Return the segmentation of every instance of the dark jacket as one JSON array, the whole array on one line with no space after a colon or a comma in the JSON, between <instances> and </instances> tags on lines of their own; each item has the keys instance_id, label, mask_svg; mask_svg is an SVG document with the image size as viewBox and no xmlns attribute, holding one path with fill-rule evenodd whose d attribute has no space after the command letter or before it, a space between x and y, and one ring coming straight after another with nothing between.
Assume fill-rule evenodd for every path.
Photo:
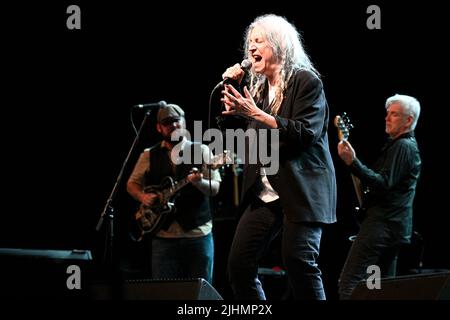
<instances>
[{"instance_id":1,"label":"dark jacket","mask_svg":"<svg viewBox=\"0 0 450 320\"><path fill-rule=\"evenodd\" d=\"M413 202L415 196L415 192L421 169L421 160L419 150L413 132L408 132L395 139L390 139L384 147L380 156L377 161L373 166L374 170L370 169L365 166L356 158L350 167L353 174L360 178L361 182L370 189L363 206L367 209L366 218L366 223L373 221L381 222L385 224L401 242L409 243L412 231L412 224Z\"/></svg>"},{"instance_id":2,"label":"dark jacket","mask_svg":"<svg viewBox=\"0 0 450 320\"><path fill-rule=\"evenodd\" d=\"M274 175L268 175L269 182L279 195L283 210L289 220L295 222L307 221L312 222L332 223L336 221L336 188L335 171L330 153L327 134L329 119L329 111L321 80L310 71L300 70L294 74L288 84L279 113L275 116L278 126L280 140L279 151L279 171ZM246 163L244 170L244 177L242 191L242 206L247 206L251 193L260 182L260 164L252 164ZM247 128L263 128L260 124L252 120L248 124ZM256 143L248 147L249 152L255 152ZM264 101L257 105L264 110Z\"/></svg>"}]
</instances>

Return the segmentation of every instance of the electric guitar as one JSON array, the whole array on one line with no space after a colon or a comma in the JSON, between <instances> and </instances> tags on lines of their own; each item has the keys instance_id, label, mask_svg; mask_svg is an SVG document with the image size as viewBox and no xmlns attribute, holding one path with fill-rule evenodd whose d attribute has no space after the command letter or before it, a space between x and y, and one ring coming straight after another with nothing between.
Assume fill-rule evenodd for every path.
<instances>
[{"instance_id":1,"label":"electric guitar","mask_svg":"<svg viewBox=\"0 0 450 320\"><path fill-rule=\"evenodd\" d=\"M188 175L176 182L172 177L169 176L164 178L159 185L152 185L145 187L143 191L146 193L153 193L157 195L155 201L151 206L141 205L139 209L135 214L134 218L137 223L133 223L130 230L130 236L135 241L141 241L144 235L148 235L152 236L156 234L173 215L176 211L175 204L175 198L178 192L184 187L189 184ZM214 171L215 170L225 165L232 164L233 160L231 157L230 152L226 150L225 152L212 158L211 164L204 164L205 169L210 167ZM191 170L189 174L199 172L199 169L194 167Z\"/></svg>"},{"instance_id":2,"label":"electric guitar","mask_svg":"<svg viewBox=\"0 0 450 320\"><path fill-rule=\"evenodd\" d=\"M334 120L334 124L337 128L338 132L338 137L340 141L347 140L350 134L350 130L353 129L353 125L351 123L349 118L345 112L341 116L337 115ZM363 189L360 179L352 174L351 175L353 184L358 201L359 207L356 207L357 212L363 211L364 206L364 200L368 193L368 189Z\"/></svg>"}]
</instances>

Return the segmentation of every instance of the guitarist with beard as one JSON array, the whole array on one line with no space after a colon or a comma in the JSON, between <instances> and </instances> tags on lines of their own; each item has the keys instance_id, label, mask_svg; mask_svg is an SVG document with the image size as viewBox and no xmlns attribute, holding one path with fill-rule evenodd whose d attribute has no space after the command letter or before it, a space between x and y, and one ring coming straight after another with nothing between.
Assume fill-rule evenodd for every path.
<instances>
[{"instance_id":1,"label":"guitarist with beard","mask_svg":"<svg viewBox=\"0 0 450 320\"><path fill-rule=\"evenodd\" d=\"M414 132L420 113L420 103L414 98L409 96L397 94L387 99L385 104L386 112L386 122L385 131L390 136L375 164L370 168L366 167L357 157L352 145L345 139L338 143L338 154L348 167L353 175L360 179L363 184L369 186L370 192L365 199L366 217L362 224L345 262L339 281L339 293L340 299L350 299L353 290L361 280L365 280L368 276L367 269L370 265L377 265L380 269L382 277L395 276L397 256L402 244L410 242L412 231L413 202L417 183L421 169L421 160Z\"/></svg>"},{"instance_id":2,"label":"guitarist with beard","mask_svg":"<svg viewBox=\"0 0 450 320\"><path fill-rule=\"evenodd\" d=\"M201 163L194 163L194 152L201 152L204 160L210 152L207 146L188 141L184 135L180 142L171 140L171 134L178 129L185 129L185 113L178 105L168 104L158 110L156 128L163 138L161 142L146 150L141 154L127 183L127 192L144 206L150 207L156 204L160 196L155 192L144 192L145 187L160 184L164 178L170 177L177 182L186 176L189 183L176 194L175 209L165 221L160 230L156 232L152 240L152 257L151 261L152 275L153 279L184 278L203 278L211 283L213 273L214 245L212 233L212 219L208 196L213 196L218 193L221 179L218 170L211 170L212 178L209 177L209 169ZM188 150L192 156L190 164L184 163L175 165L170 153L175 146L182 152Z\"/></svg>"}]
</instances>

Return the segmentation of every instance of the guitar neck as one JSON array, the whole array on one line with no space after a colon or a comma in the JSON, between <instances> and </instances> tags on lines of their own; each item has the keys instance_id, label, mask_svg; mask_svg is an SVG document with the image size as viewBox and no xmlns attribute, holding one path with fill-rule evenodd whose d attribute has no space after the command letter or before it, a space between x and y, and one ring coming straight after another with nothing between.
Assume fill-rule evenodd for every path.
<instances>
[{"instance_id":1,"label":"guitar neck","mask_svg":"<svg viewBox=\"0 0 450 320\"><path fill-rule=\"evenodd\" d=\"M188 180L188 176L185 176L185 177L177 182L169 189L165 195L166 199L170 198L181 189L185 186L191 182ZM229 157L228 152L223 152L225 153L215 156L211 164L207 165L207 166L213 170L215 170L226 164ZM191 172L196 172L200 171L196 168L193 168Z\"/></svg>"},{"instance_id":2,"label":"guitar neck","mask_svg":"<svg viewBox=\"0 0 450 320\"><path fill-rule=\"evenodd\" d=\"M352 174L351 175L352 181L354 186L360 208L362 208L363 204L363 192L361 183L360 179Z\"/></svg>"},{"instance_id":3,"label":"guitar neck","mask_svg":"<svg viewBox=\"0 0 450 320\"><path fill-rule=\"evenodd\" d=\"M334 124L336 127L338 132L338 136L340 141L348 141L349 133L353 126L350 121L346 114L344 112L343 116L336 116L334 120ZM364 191L363 191L360 179L352 174L351 176L355 191L360 208L362 208L364 199Z\"/></svg>"},{"instance_id":4,"label":"guitar neck","mask_svg":"<svg viewBox=\"0 0 450 320\"><path fill-rule=\"evenodd\" d=\"M186 177L177 182L174 186L170 191L170 196L174 195L177 192L185 186L190 183L186 175Z\"/></svg>"}]
</instances>

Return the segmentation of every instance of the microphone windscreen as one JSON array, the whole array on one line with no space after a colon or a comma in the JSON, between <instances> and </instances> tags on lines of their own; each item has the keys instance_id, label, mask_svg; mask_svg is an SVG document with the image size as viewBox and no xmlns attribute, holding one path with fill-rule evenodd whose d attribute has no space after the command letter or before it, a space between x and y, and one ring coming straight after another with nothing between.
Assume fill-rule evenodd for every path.
<instances>
[{"instance_id":1,"label":"microphone windscreen","mask_svg":"<svg viewBox=\"0 0 450 320\"><path fill-rule=\"evenodd\" d=\"M247 70L251 68L252 66L252 62L248 59L244 59L241 63L241 68L245 70Z\"/></svg>"}]
</instances>

